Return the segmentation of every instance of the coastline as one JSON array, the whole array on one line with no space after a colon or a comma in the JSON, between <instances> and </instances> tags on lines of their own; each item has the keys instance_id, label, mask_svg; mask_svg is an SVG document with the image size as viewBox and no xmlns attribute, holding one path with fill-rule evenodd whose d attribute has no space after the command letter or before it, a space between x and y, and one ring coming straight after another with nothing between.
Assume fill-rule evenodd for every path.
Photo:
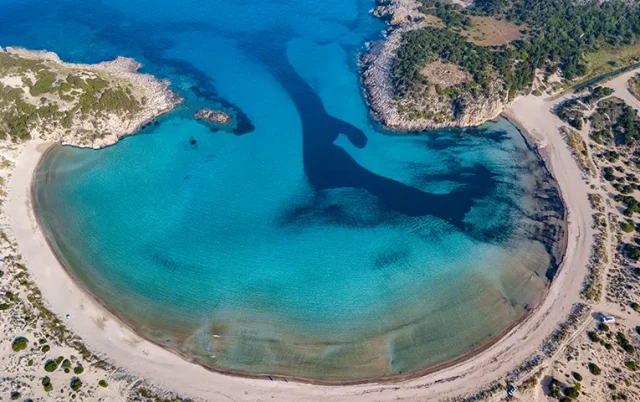
<instances>
[{"instance_id":1,"label":"coastline","mask_svg":"<svg viewBox=\"0 0 640 402\"><path fill-rule=\"evenodd\" d=\"M372 392L384 394L386 399L415 388L432 387L443 383L452 385L441 390L446 396L472 390L498 376L500 371L504 374L530 355L538 351L543 338L554 330L560 319L549 319L544 326L549 331L539 331L542 326L538 318L563 317L577 297L564 297L565 302L559 311L551 311L554 305L551 300L559 297L560 289L569 276L567 268L580 268L580 264L569 264L573 249L567 247L558 275L537 301L538 306L481 345L454 359L405 376L374 379L364 386L361 382L343 382L346 386L330 387L288 381L300 379L272 376L258 376L244 377L219 374L189 362L175 353L141 338L132 330L111 314L82 288L67 272L56 258L38 224L30 198L33 175L45 151L43 143L27 145L15 169L8 201L8 209L16 237L34 275L36 282L42 289L45 298L56 312L61 313L71 306L80 309L71 313L71 317L83 316L81 322L71 319L69 324L91 346L114 360L119 365L146 378L164 388L204 398L210 397L222 388L229 390L229 385L234 385L232 400L246 400L240 395L246 388L268 392L285 388L278 396L288 400L293 388L304 397L321 397L318 393L326 394L329 390L333 400L349 399ZM491 376L475 373L473 368L484 361L497 365ZM540 342L527 341L526 353L515 346L529 337L529 331L537 331ZM566 211L569 221L566 235L568 246L572 241L571 209L568 203ZM206 391L196 384L207 381L210 385ZM526 126L519 124L520 128L531 136L534 143L539 141L526 130ZM62 272L63 278L54 279L51 275ZM175 378L176 368L186 375ZM552 172L553 162L545 160ZM517 122L516 113L508 115ZM104 330L95 324L102 321ZM281 381L264 381L268 378ZM333 382L322 385L338 385ZM402 381L402 389L397 385Z\"/></svg>"},{"instance_id":2,"label":"coastline","mask_svg":"<svg viewBox=\"0 0 640 402\"><path fill-rule=\"evenodd\" d=\"M39 61L56 68L83 73L93 73L100 77L104 76L114 83L126 83L132 86L144 101L136 116L124 118L116 115L106 115L102 117L109 133L88 142L80 135L88 128L81 126L77 127L73 130L63 130L58 127L39 127L33 128L31 137L53 142L59 142L64 145L69 145L97 149L103 148L117 143L120 138L134 134L145 125L174 109L184 100L171 91L169 80L160 80L149 74L143 74L138 71L143 66L132 58L118 57L116 59L95 64L83 64L63 62L56 53L43 50L31 50L20 47L0 48L0 52L23 59Z\"/></svg>"},{"instance_id":3,"label":"coastline","mask_svg":"<svg viewBox=\"0 0 640 402\"><path fill-rule=\"evenodd\" d=\"M477 105L471 113L465 113L454 120L441 122L437 122L429 118L403 118L399 112L391 79L392 63L396 52L401 46L403 35L408 32L424 28L429 26L426 16L420 11L421 3L415 0L396 0L382 1L378 0L373 15L384 20L388 23L384 37L374 42L365 54L361 58L361 70L363 94L373 118L389 130L400 132L422 131L435 129L475 127L499 117L511 104L508 99L496 99L487 103ZM466 7L465 1L459 3Z\"/></svg>"},{"instance_id":4,"label":"coastline","mask_svg":"<svg viewBox=\"0 0 640 402\"><path fill-rule=\"evenodd\" d=\"M531 307L520 317L513 321L477 346L456 357L408 374L380 377L374 377L355 380L323 380L300 377L246 372L237 370L226 370L210 366L177 349L169 347L139 333L136 328L120 318L111 308L97 297L77 279L64 263L46 235L36 210L34 197L37 172L47 153L60 144L41 144L47 148L41 154L32 172L28 191L29 197L28 204L39 233L45 241L49 251L55 258L60 268L69 278L83 295L89 299L108 316L120 325L146 341L172 353L188 362L201 367L213 373L250 379L280 381L323 386L342 386L376 384L395 384L422 377L456 365L482 353L500 340L512 330L529 318L543 302L553 282L549 280L545 287L531 303ZM564 231L561 248L559 266L561 266L565 256L567 240L567 231ZM512 123L523 135L527 141L526 131L516 124Z\"/></svg>"}]
</instances>

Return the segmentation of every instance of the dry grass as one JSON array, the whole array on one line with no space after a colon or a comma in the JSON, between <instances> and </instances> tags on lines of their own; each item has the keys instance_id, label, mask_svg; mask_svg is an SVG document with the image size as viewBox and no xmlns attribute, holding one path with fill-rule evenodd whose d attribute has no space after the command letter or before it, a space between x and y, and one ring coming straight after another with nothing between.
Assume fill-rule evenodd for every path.
<instances>
[{"instance_id":1,"label":"dry grass","mask_svg":"<svg viewBox=\"0 0 640 402\"><path fill-rule=\"evenodd\" d=\"M610 47L604 48L598 51L585 54L585 59L588 66L588 71L585 77L581 77L581 79L594 77L611 72L625 66L637 61L640 57L640 41L638 41L632 45L615 47Z\"/></svg>"},{"instance_id":2,"label":"dry grass","mask_svg":"<svg viewBox=\"0 0 640 402\"><path fill-rule=\"evenodd\" d=\"M423 22L428 26L437 27L437 28L441 28L445 26L441 19L436 16L428 14L424 18Z\"/></svg>"},{"instance_id":3,"label":"dry grass","mask_svg":"<svg viewBox=\"0 0 640 402\"><path fill-rule=\"evenodd\" d=\"M496 46L506 44L518 39L522 36L520 31L525 28L516 25L503 19L499 20L493 17L476 16L472 16L473 25L470 29L462 32L463 35L467 37L469 41L480 46Z\"/></svg>"},{"instance_id":4,"label":"dry grass","mask_svg":"<svg viewBox=\"0 0 640 402\"><path fill-rule=\"evenodd\" d=\"M456 64L448 63L438 60L439 61L432 62L426 65L421 71L421 72L428 80L431 84L437 84L443 87L448 87L468 82L472 77L468 72Z\"/></svg>"}]
</instances>

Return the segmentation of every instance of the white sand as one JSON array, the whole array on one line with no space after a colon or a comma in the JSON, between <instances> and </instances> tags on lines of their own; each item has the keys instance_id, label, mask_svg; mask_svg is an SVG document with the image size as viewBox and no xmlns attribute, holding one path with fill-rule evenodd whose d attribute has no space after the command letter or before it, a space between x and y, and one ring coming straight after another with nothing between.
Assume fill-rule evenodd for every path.
<instances>
[{"instance_id":1,"label":"white sand","mask_svg":"<svg viewBox=\"0 0 640 402\"><path fill-rule=\"evenodd\" d=\"M187 396L209 400L324 400L339 401L415 399L435 399L473 391L505 374L531 355L539 351L543 341L569 312L581 289L592 244L591 209L586 196L588 189L582 180L582 175L558 131L561 121L549 112L553 105L537 97L527 96L516 101L508 114L523 124L540 145L541 151L560 185L569 213L567 254L559 274L541 305L531 316L486 350L459 364L420 378L394 384L370 384L355 386L318 386L291 382L259 380L228 376L210 372L141 338L123 325L75 284L52 253L37 225L30 204L30 184L32 174L46 146L41 143L29 143L18 159L11 182L5 212L9 216L12 231L33 277L53 311L63 316L70 313L69 325L94 350L105 354L118 365L164 388Z\"/></svg>"}]
</instances>

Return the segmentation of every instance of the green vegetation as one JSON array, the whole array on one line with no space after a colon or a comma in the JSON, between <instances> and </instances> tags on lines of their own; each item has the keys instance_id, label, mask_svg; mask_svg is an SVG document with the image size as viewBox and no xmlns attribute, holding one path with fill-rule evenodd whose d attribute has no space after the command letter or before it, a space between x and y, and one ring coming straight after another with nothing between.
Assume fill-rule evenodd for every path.
<instances>
[{"instance_id":1,"label":"green vegetation","mask_svg":"<svg viewBox=\"0 0 640 402\"><path fill-rule=\"evenodd\" d=\"M41 70L38 74L38 78L34 85L30 89L30 94L33 96L38 96L45 93L49 92L56 79L56 75L52 72L48 70Z\"/></svg>"},{"instance_id":2,"label":"green vegetation","mask_svg":"<svg viewBox=\"0 0 640 402\"><path fill-rule=\"evenodd\" d=\"M16 400L20 398L21 397L21 393L17 391L12 391L10 395L11 399L12 400Z\"/></svg>"},{"instance_id":3,"label":"green vegetation","mask_svg":"<svg viewBox=\"0 0 640 402\"><path fill-rule=\"evenodd\" d=\"M578 398L580 394L579 390L580 389L576 386L580 384L578 382L575 387L568 387L563 390L564 395L568 397L569 398L574 399Z\"/></svg>"},{"instance_id":4,"label":"green vegetation","mask_svg":"<svg viewBox=\"0 0 640 402\"><path fill-rule=\"evenodd\" d=\"M73 369L74 373L74 374L79 375L83 373L84 371L84 370L83 366L79 365Z\"/></svg>"},{"instance_id":5,"label":"green vegetation","mask_svg":"<svg viewBox=\"0 0 640 402\"><path fill-rule=\"evenodd\" d=\"M579 130L582 129L584 121L584 112L588 110L584 105L592 105L597 103L601 99L612 94L613 90L610 88L599 86L591 89L589 94L581 97L572 99L565 102L558 107L556 114L563 120L573 127Z\"/></svg>"},{"instance_id":6,"label":"green vegetation","mask_svg":"<svg viewBox=\"0 0 640 402\"><path fill-rule=\"evenodd\" d=\"M626 233L630 233L634 231L635 227L635 225L633 221L627 221L625 222L620 222L620 224L621 230L625 232ZM636 247L631 245L627 245L634 248L638 248Z\"/></svg>"},{"instance_id":7,"label":"green vegetation","mask_svg":"<svg viewBox=\"0 0 640 402\"><path fill-rule=\"evenodd\" d=\"M28 344L28 342L27 338L23 337L16 337L12 343L12 349L14 352L18 352L27 348Z\"/></svg>"},{"instance_id":8,"label":"green vegetation","mask_svg":"<svg viewBox=\"0 0 640 402\"><path fill-rule=\"evenodd\" d=\"M627 367L630 371L634 371L638 370L638 367L635 361L625 361L625 367Z\"/></svg>"},{"instance_id":9,"label":"green vegetation","mask_svg":"<svg viewBox=\"0 0 640 402\"><path fill-rule=\"evenodd\" d=\"M576 372L572 372L572 374L573 378L577 381L581 381L583 380L583 376L580 373Z\"/></svg>"},{"instance_id":10,"label":"green vegetation","mask_svg":"<svg viewBox=\"0 0 640 402\"><path fill-rule=\"evenodd\" d=\"M46 392L50 392L53 388L50 378L48 376L44 376L46 377L43 377L42 382L43 387Z\"/></svg>"},{"instance_id":11,"label":"green vegetation","mask_svg":"<svg viewBox=\"0 0 640 402\"><path fill-rule=\"evenodd\" d=\"M623 249L624 255L628 258L636 261L640 259L640 247L630 244L624 244Z\"/></svg>"},{"instance_id":12,"label":"green vegetation","mask_svg":"<svg viewBox=\"0 0 640 402\"><path fill-rule=\"evenodd\" d=\"M77 377L73 377L70 382L70 386L73 391L76 391L82 387L82 381Z\"/></svg>"},{"instance_id":13,"label":"green vegetation","mask_svg":"<svg viewBox=\"0 0 640 402\"><path fill-rule=\"evenodd\" d=\"M618 343L619 346L626 352L630 354L632 354L635 352L635 348L631 345L629 341L626 337L624 333L620 332L616 332L616 339Z\"/></svg>"},{"instance_id":14,"label":"green vegetation","mask_svg":"<svg viewBox=\"0 0 640 402\"><path fill-rule=\"evenodd\" d=\"M555 398L559 398L560 396L561 391L562 387L562 383L558 380L555 378L551 378L551 379L548 386L549 391L548 395Z\"/></svg>"},{"instance_id":15,"label":"green vegetation","mask_svg":"<svg viewBox=\"0 0 640 402\"><path fill-rule=\"evenodd\" d=\"M600 375L601 373L601 369L594 363L590 362L589 364L588 362L588 369L591 374L596 375Z\"/></svg>"},{"instance_id":16,"label":"green vegetation","mask_svg":"<svg viewBox=\"0 0 640 402\"><path fill-rule=\"evenodd\" d=\"M593 130L598 132L607 140L613 140L616 145L622 145L629 146L636 145L640 139L640 119L634 109L629 106L622 100L618 98L608 98L599 102L596 110L590 119Z\"/></svg>"},{"instance_id":17,"label":"green vegetation","mask_svg":"<svg viewBox=\"0 0 640 402\"><path fill-rule=\"evenodd\" d=\"M536 69L544 71L547 76L559 69L565 79L571 80L589 73L586 55L613 48L633 45L640 33L640 10L635 3L622 0L576 2L563 0L480 0L475 2L475 7L466 9L454 4L444 4L434 0L421 0L421 11L438 17L444 23L444 27L429 26L422 29L410 31L404 34L401 46L392 65L392 79L397 96L401 97L429 82L420 72L426 63L440 59L461 66L473 76L473 81L447 88L447 93L452 100L462 92L472 92L475 97L487 93L487 88L495 77L499 77L504 92L511 98L517 93L531 87ZM484 47L471 43L459 32L473 24L472 16L488 16L507 21L521 27L527 33L519 39L503 45ZM575 126L580 126L579 120L574 120Z\"/></svg>"},{"instance_id":18,"label":"green vegetation","mask_svg":"<svg viewBox=\"0 0 640 402\"><path fill-rule=\"evenodd\" d=\"M57 364L56 361L52 360L47 360L45 363L45 364L44 368L46 372L52 372L56 370L58 366L58 362Z\"/></svg>"},{"instance_id":19,"label":"green vegetation","mask_svg":"<svg viewBox=\"0 0 640 402\"><path fill-rule=\"evenodd\" d=\"M0 84L0 139L10 139L15 142L30 140L30 132L34 127L46 124L59 129L70 129L76 119L85 120L98 116L113 114L123 117L132 116L141 110L141 104L133 95L129 87L125 87L118 83L111 83L95 73L93 78L87 78L86 74L80 75L64 73L56 70L52 65L45 62L24 59L18 56L2 53L0 57L0 76L21 77L26 89L6 85ZM32 96L38 98L38 102L32 102L25 95L25 89ZM28 73L36 77L35 83L27 77Z\"/></svg>"},{"instance_id":20,"label":"green vegetation","mask_svg":"<svg viewBox=\"0 0 640 402\"><path fill-rule=\"evenodd\" d=\"M103 388L107 388L108 386L108 382L105 380L103 379L98 382L98 385Z\"/></svg>"}]
</instances>

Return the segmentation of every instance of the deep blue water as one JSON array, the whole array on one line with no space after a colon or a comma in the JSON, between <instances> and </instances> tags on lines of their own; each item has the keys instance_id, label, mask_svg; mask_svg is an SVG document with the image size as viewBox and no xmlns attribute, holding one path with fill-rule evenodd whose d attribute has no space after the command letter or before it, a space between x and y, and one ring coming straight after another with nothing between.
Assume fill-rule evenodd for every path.
<instances>
[{"instance_id":1,"label":"deep blue water","mask_svg":"<svg viewBox=\"0 0 640 402\"><path fill-rule=\"evenodd\" d=\"M143 62L143 71L172 80L172 88L186 99L180 108L112 147L98 151L61 147L49 152L38 173L35 204L50 239L71 272L106 305L144 335L216 369L330 380L357 379L411 373L466 352L525 314L553 271L560 231L554 218L563 217L558 194L542 165L516 129L503 119L474 130L428 132L403 137L383 131L369 116L359 83L357 60L367 41L379 39L384 25L369 14L373 1L358 0L238 1L87 1L5 1L0 7L0 44L56 51L67 62L96 62L124 55ZM230 130L215 130L191 117L202 106L226 108L238 123Z\"/></svg>"}]
</instances>

